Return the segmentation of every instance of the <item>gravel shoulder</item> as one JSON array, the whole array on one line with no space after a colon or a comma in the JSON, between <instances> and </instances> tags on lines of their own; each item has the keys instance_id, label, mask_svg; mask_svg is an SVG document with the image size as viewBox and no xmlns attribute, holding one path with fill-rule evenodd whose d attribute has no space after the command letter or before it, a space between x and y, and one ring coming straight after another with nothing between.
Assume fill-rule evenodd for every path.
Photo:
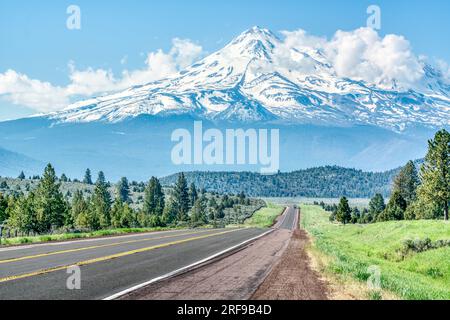
<instances>
[{"instance_id":1,"label":"gravel shoulder","mask_svg":"<svg viewBox=\"0 0 450 320\"><path fill-rule=\"evenodd\" d=\"M277 265L276 265L268 276L252 296L251 299L256 300L327 300L327 288L325 283L320 279L320 275L311 268L310 263L310 259L306 251L306 246L310 240L305 231L296 229L293 234L288 246Z\"/></svg>"}]
</instances>

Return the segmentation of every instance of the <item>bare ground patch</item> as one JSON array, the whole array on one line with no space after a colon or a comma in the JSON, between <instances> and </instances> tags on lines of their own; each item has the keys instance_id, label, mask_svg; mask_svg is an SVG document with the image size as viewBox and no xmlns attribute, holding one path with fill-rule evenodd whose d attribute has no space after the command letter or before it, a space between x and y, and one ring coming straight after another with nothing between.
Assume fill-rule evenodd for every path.
<instances>
[{"instance_id":1,"label":"bare ground patch","mask_svg":"<svg viewBox=\"0 0 450 320\"><path fill-rule=\"evenodd\" d=\"M291 240L287 248L278 264L274 268L252 297L255 300L327 300L327 287L325 282L321 279L319 274L310 266L311 262L306 250L309 240L305 231L297 229L293 232Z\"/></svg>"}]
</instances>

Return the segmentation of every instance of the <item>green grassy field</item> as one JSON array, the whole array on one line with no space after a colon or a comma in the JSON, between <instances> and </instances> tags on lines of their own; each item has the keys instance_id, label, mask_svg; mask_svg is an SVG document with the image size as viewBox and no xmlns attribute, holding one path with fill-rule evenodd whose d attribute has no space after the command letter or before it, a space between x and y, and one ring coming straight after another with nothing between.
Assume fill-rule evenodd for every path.
<instances>
[{"instance_id":1,"label":"green grassy field","mask_svg":"<svg viewBox=\"0 0 450 320\"><path fill-rule=\"evenodd\" d=\"M404 240L410 239L412 240L429 238L433 241L450 239L450 223L442 221L397 221L364 225L348 225L344 226L329 222L329 214L319 207L310 205L301 205L302 210L301 225L312 235L314 242L314 247L331 259L325 271L335 274L348 276L365 283L370 275L368 271L369 266L378 266L381 271L381 286L383 290L387 290L404 299L450 299L450 247L429 250L419 253L403 253Z\"/></svg>"},{"instance_id":2,"label":"green grassy field","mask_svg":"<svg viewBox=\"0 0 450 320\"><path fill-rule=\"evenodd\" d=\"M261 209L255 212L253 216L245 221L244 225L248 227L252 227L265 228L270 227L274 224L275 220L284 210L284 206L268 203L268 206Z\"/></svg>"}]
</instances>

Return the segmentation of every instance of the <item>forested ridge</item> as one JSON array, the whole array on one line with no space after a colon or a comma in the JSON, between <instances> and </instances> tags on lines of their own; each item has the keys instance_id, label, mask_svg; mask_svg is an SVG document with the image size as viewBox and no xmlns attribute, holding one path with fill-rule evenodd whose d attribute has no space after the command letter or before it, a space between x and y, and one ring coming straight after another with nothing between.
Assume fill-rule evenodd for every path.
<instances>
[{"instance_id":1,"label":"forested ridge","mask_svg":"<svg viewBox=\"0 0 450 320\"><path fill-rule=\"evenodd\" d=\"M400 168L384 172L369 172L336 166L324 166L285 173L281 172L275 175L263 175L251 172L189 172L185 174L189 183L194 183L200 187L214 192L238 194L243 191L250 196L271 197L317 197L332 198L344 196L355 198L369 198L378 193L386 197L390 195L393 179L400 172ZM173 175L161 179L162 184L167 186L171 185L176 181L177 175ZM416 165L422 162L416 161Z\"/></svg>"}]
</instances>

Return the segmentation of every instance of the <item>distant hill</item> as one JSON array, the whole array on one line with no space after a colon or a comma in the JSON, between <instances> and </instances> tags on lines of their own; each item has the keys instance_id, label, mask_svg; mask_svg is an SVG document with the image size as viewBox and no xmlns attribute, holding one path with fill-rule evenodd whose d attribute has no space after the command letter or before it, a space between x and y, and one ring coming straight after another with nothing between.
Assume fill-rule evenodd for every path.
<instances>
[{"instance_id":1,"label":"distant hill","mask_svg":"<svg viewBox=\"0 0 450 320\"><path fill-rule=\"evenodd\" d=\"M44 166L42 162L36 160L19 153L9 151L0 147L0 176L17 177L22 170L26 174L30 175L43 170Z\"/></svg>"},{"instance_id":2,"label":"distant hill","mask_svg":"<svg viewBox=\"0 0 450 320\"><path fill-rule=\"evenodd\" d=\"M231 193L235 194L243 191L249 196L272 197L337 197L346 196L356 198L364 198L371 197L376 193L380 193L387 197L390 193L391 185L394 177L399 172L400 168L382 172L367 172L335 166L325 166L268 176L249 172L187 172L186 176L189 182L193 182L197 185L211 191ZM161 180L164 185L172 185L175 181L178 175L172 175Z\"/></svg>"}]
</instances>

